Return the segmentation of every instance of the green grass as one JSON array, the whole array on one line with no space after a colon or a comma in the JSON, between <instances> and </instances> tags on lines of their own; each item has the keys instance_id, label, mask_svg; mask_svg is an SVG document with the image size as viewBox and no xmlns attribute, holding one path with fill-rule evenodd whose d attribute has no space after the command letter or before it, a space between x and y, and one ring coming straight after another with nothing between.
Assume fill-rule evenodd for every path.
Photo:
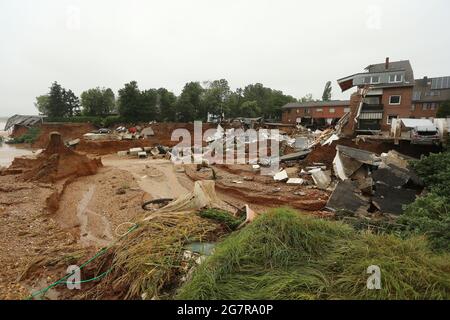
<instances>
[{"instance_id":1,"label":"green grass","mask_svg":"<svg viewBox=\"0 0 450 320\"><path fill-rule=\"evenodd\" d=\"M261 216L251 224L239 231L232 234L216 247L216 252L197 268L192 278L179 289L176 299L450 299L450 256L446 254L436 255L430 251L424 238L411 238L403 240L393 235L379 235L358 232L346 224L309 217L288 209L278 209ZM381 269L382 290L368 290L366 285L369 275L365 272L370 265L378 265Z\"/></svg>"}]
</instances>

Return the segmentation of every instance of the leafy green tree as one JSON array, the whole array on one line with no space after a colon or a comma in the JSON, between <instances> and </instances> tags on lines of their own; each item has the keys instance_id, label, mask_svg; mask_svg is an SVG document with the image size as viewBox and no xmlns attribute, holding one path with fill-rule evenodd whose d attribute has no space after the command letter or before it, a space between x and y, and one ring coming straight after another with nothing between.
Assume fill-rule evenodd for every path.
<instances>
[{"instance_id":1,"label":"leafy green tree","mask_svg":"<svg viewBox=\"0 0 450 320\"><path fill-rule=\"evenodd\" d=\"M158 96L158 91L155 89L150 89L141 92L141 95L139 107L140 117L145 120L155 120L157 117L158 112L157 108Z\"/></svg>"},{"instance_id":2,"label":"leafy green tree","mask_svg":"<svg viewBox=\"0 0 450 320\"><path fill-rule=\"evenodd\" d=\"M229 97L227 101L226 100L226 105L225 109L227 113L225 114L229 117L233 117L231 118L242 116L241 111L241 106L244 101L243 98L243 94L242 96L243 90L239 87L235 92L231 92Z\"/></svg>"},{"instance_id":3,"label":"leafy green tree","mask_svg":"<svg viewBox=\"0 0 450 320\"><path fill-rule=\"evenodd\" d=\"M216 115L221 115L228 112L228 106L227 102L231 95L231 91L229 86L227 80L223 79L218 80L206 82L206 88L204 89L203 100L203 109L208 113Z\"/></svg>"},{"instance_id":4,"label":"leafy green tree","mask_svg":"<svg viewBox=\"0 0 450 320\"><path fill-rule=\"evenodd\" d=\"M157 120L164 121L176 121L176 103L177 97L171 92L164 88L160 88L157 92L158 93L157 108L159 116Z\"/></svg>"},{"instance_id":5,"label":"leafy green tree","mask_svg":"<svg viewBox=\"0 0 450 320\"><path fill-rule=\"evenodd\" d=\"M244 117L256 118L261 116L261 110L259 106L258 105L257 101L245 101L241 106L241 116Z\"/></svg>"},{"instance_id":6,"label":"leafy green tree","mask_svg":"<svg viewBox=\"0 0 450 320\"><path fill-rule=\"evenodd\" d=\"M299 103L300 102L302 103L316 101L313 99L313 95L310 93L307 94L303 97L299 99Z\"/></svg>"},{"instance_id":7,"label":"leafy green tree","mask_svg":"<svg viewBox=\"0 0 450 320\"><path fill-rule=\"evenodd\" d=\"M332 90L331 81L328 81L325 86L322 97L322 101L330 101L331 99L331 94Z\"/></svg>"},{"instance_id":8,"label":"leafy green tree","mask_svg":"<svg viewBox=\"0 0 450 320\"><path fill-rule=\"evenodd\" d=\"M36 97L36 101L34 104L37 109L38 109L39 113L40 114L45 115L49 114L48 113L49 95L43 95Z\"/></svg>"},{"instance_id":9,"label":"leafy green tree","mask_svg":"<svg viewBox=\"0 0 450 320\"><path fill-rule=\"evenodd\" d=\"M81 113L80 108L80 104L79 99L70 89L68 90L63 89L63 99L65 106L66 112L65 116L74 117L72 116L80 115Z\"/></svg>"},{"instance_id":10,"label":"leafy green tree","mask_svg":"<svg viewBox=\"0 0 450 320\"><path fill-rule=\"evenodd\" d=\"M450 101L446 101L442 103L441 103L439 107L438 108L436 117L439 118L445 118L450 117Z\"/></svg>"},{"instance_id":11,"label":"leafy green tree","mask_svg":"<svg viewBox=\"0 0 450 320\"><path fill-rule=\"evenodd\" d=\"M65 103L65 90L55 81L50 88L50 91L48 95L47 116L52 117L64 117L68 115L68 111L67 107Z\"/></svg>"},{"instance_id":12,"label":"leafy green tree","mask_svg":"<svg viewBox=\"0 0 450 320\"><path fill-rule=\"evenodd\" d=\"M114 92L110 89L101 88L97 87L98 88L93 88L83 92L81 95L81 104L83 108L82 113L89 116L102 116L107 115L113 112L115 107L115 97Z\"/></svg>"},{"instance_id":13,"label":"leafy green tree","mask_svg":"<svg viewBox=\"0 0 450 320\"><path fill-rule=\"evenodd\" d=\"M190 82L185 85L181 94L178 99L176 107L177 113L177 121L188 122L195 120L206 120L206 112L202 108L202 95L204 90L199 82Z\"/></svg>"},{"instance_id":14,"label":"leafy green tree","mask_svg":"<svg viewBox=\"0 0 450 320\"><path fill-rule=\"evenodd\" d=\"M72 90L68 90L64 89L61 85L56 82L53 82L47 95L43 95L36 98L35 105L39 112L40 113L49 117L61 118L64 117L69 117L80 114L80 105L78 97L74 94Z\"/></svg>"},{"instance_id":15,"label":"leafy green tree","mask_svg":"<svg viewBox=\"0 0 450 320\"><path fill-rule=\"evenodd\" d=\"M136 81L132 81L129 83L125 84L124 88L123 88L118 91L118 106L119 114L123 117L128 120L140 120L141 114L140 110L141 100L141 93L139 89Z\"/></svg>"}]
</instances>

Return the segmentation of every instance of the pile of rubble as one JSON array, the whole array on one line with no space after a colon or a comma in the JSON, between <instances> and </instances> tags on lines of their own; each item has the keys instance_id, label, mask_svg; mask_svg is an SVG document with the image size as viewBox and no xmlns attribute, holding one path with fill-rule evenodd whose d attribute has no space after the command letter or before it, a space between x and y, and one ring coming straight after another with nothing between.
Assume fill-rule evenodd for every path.
<instances>
[{"instance_id":1,"label":"pile of rubble","mask_svg":"<svg viewBox=\"0 0 450 320\"><path fill-rule=\"evenodd\" d=\"M327 204L327 208L334 211L342 211L365 215L374 212L397 215L402 214L404 205L414 202L417 194L423 189L423 185L419 178L410 167L408 161L412 159L393 151L380 155L366 151L338 145L336 156L333 163L334 173L339 180Z\"/></svg>"},{"instance_id":2,"label":"pile of rubble","mask_svg":"<svg viewBox=\"0 0 450 320\"><path fill-rule=\"evenodd\" d=\"M164 146L158 145L159 146L151 147L138 147L123 151L119 151L117 154L121 157L130 156L136 157L141 159L145 159L146 158L151 157L155 159L159 159L163 158L170 159L170 148Z\"/></svg>"},{"instance_id":3,"label":"pile of rubble","mask_svg":"<svg viewBox=\"0 0 450 320\"><path fill-rule=\"evenodd\" d=\"M122 126L118 126L113 132L108 129L100 129L94 132L87 133L82 136L86 140L96 141L107 140L131 140L142 139L151 137L155 135L153 130L151 126L146 127L136 126L128 128Z\"/></svg>"}]
</instances>

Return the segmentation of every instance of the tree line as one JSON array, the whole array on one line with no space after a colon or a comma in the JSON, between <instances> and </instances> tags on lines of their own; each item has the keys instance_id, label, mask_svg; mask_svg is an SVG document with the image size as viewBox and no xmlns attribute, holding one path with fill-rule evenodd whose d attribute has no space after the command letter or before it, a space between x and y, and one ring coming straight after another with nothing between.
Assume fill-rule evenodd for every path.
<instances>
[{"instance_id":1,"label":"tree line","mask_svg":"<svg viewBox=\"0 0 450 320\"><path fill-rule=\"evenodd\" d=\"M231 90L227 80L221 79L213 81L186 83L179 97L165 88L141 90L136 81L131 81L118 90L117 98L111 88L93 88L81 93L80 99L71 91L64 88L56 82L52 83L48 93L36 98L35 105L41 114L51 118L66 118L80 116L93 116L104 117L112 114L119 115L122 119L131 121L188 122L199 120L206 121L208 114L226 118L245 117L263 117L267 119L281 119L281 106L291 102L299 102L314 101L311 93L302 98L297 99L278 90L271 89L259 83L248 85L242 89Z\"/></svg>"}]
</instances>

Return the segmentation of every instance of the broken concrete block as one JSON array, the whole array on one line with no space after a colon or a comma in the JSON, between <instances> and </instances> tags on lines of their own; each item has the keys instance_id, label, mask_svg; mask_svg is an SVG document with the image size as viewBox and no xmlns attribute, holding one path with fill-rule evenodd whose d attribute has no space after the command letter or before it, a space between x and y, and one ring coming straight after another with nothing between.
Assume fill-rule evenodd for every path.
<instances>
[{"instance_id":1,"label":"broken concrete block","mask_svg":"<svg viewBox=\"0 0 450 320\"><path fill-rule=\"evenodd\" d=\"M339 136L335 135L337 134L332 134L326 141L322 143L322 146L329 145L331 145L334 141L338 141L339 140Z\"/></svg>"},{"instance_id":2,"label":"broken concrete block","mask_svg":"<svg viewBox=\"0 0 450 320\"><path fill-rule=\"evenodd\" d=\"M128 151L119 151L118 150L117 155L121 157L126 156L128 155Z\"/></svg>"},{"instance_id":3,"label":"broken concrete block","mask_svg":"<svg viewBox=\"0 0 450 320\"><path fill-rule=\"evenodd\" d=\"M143 149L141 148L131 148L129 151L130 155L135 156L133 155L138 155L138 153L143 151Z\"/></svg>"},{"instance_id":4,"label":"broken concrete block","mask_svg":"<svg viewBox=\"0 0 450 320\"><path fill-rule=\"evenodd\" d=\"M69 147L70 146L74 146L80 143L80 139L74 139L76 140L72 140L68 142Z\"/></svg>"},{"instance_id":5,"label":"broken concrete block","mask_svg":"<svg viewBox=\"0 0 450 320\"><path fill-rule=\"evenodd\" d=\"M143 151L142 152L138 152L138 158L147 158L147 153Z\"/></svg>"},{"instance_id":6,"label":"broken concrete block","mask_svg":"<svg viewBox=\"0 0 450 320\"><path fill-rule=\"evenodd\" d=\"M160 153L158 148L156 147L154 148L149 152L154 156L159 155Z\"/></svg>"},{"instance_id":7,"label":"broken concrete block","mask_svg":"<svg viewBox=\"0 0 450 320\"><path fill-rule=\"evenodd\" d=\"M365 214L369 208L370 204L368 199L360 194L358 187L356 182L350 180L346 180L338 183L335 189L329 199L326 207L334 211L344 211L352 213L356 213Z\"/></svg>"},{"instance_id":8,"label":"broken concrete block","mask_svg":"<svg viewBox=\"0 0 450 320\"><path fill-rule=\"evenodd\" d=\"M274 180L277 181L284 181L289 179L288 175L287 174L286 170L282 170L284 171L281 171L274 175Z\"/></svg>"},{"instance_id":9,"label":"broken concrete block","mask_svg":"<svg viewBox=\"0 0 450 320\"><path fill-rule=\"evenodd\" d=\"M310 172L315 183L320 189L327 189L331 183L331 171L323 171L320 169L318 170L314 170L310 171Z\"/></svg>"},{"instance_id":10,"label":"broken concrete block","mask_svg":"<svg viewBox=\"0 0 450 320\"><path fill-rule=\"evenodd\" d=\"M298 176L298 168L296 167L289 167L291 168L286 168L285 170L287 173L288 177L293 178L299 177Z\"/></svg>"},{"instance_id":11,"label":"broken concrete block","mask_svg":"<svg viewBox=\"0 0 450 320\"><path fill-rule=\"evenodd\" d=\"M403 205L407 205L415 201L416 197L416 191L411 189L397 188L390 186L382 184L377 183L374 197L372 198L372 202L381 212L390 214L399 215L403 213Z\"/></svg>"},{"instance_id":12,"label":"broken concrete block","mask_svg":"<svg viewBox=\"0 0 450 320\"><path fill-rule=\"evenodd\" d=\"M252 170L255 172L260 171L261 168L260 165L254 164L256 165L252 165Z\"/></svg>"},{"instance_id":13,"label":"broken concrete block","mask_svg":"<svg viewBox=\"0 0 450 320\"><path fill-rule=\"evenodd\" d=\"M304 179L298 178L290 178L287 182L287 184L303 185L302 184L304 183Z\"/></svg>"}]
</instances>

